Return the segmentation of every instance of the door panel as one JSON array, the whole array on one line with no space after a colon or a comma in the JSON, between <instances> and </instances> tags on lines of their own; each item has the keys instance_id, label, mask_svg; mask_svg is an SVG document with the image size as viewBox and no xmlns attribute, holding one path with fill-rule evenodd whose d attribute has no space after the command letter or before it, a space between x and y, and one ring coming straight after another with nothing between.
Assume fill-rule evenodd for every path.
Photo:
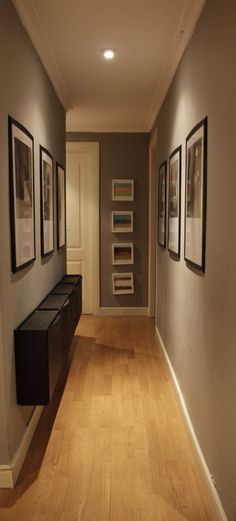
<instances>
[{"instance_id":1,"label":"door panel","mask_svg":"<svg viewBox=\"0 0 236 521\"><path fill-rule=\"evenodd\" d=\"M81 274L83 277L83 298L82 309L83 313L92 313L92 302L93 298L92 291L92 237L93 233L92 226L92 200L93 172L91 157L91 153L83 148L81 143L81 150L73 151L67 151L67 274Z\"/></svg>"}]
</instances>

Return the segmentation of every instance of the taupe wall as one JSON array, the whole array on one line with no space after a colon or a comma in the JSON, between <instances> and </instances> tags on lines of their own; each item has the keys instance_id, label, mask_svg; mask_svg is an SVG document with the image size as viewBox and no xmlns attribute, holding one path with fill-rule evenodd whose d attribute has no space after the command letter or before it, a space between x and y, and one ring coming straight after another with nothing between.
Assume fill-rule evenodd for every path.
<instances>
[{"instance_id":1,"label":"taupe wall","mask_svg":"<svg viewBox=\"0 0 236 521\"><path fill-rule=\"evenodd\" d=\"M17 449L24 433L28 422L33 411L33 407L19 407L16 403L13 337L13 330L33 309L47 293L65 271L65 252L58 253L56 246L56 228L55 232L55 247L54 254L42 260L40 252L40 212L39 189L39 145L46 147L57 161L64 165L65 159L65 114L48 79L10 0L0 2L0 55L1 71L0 94L0 150L1 164L0 187L0 228L1 238L0 275L2 330L3 346L0 345L0 364L1 392L0 409L1 419L0 444L0 464L9 462ZM35 205L36 227L36 261L27 268L13 275L11 271L9 203L8 146L8 113L25 126L34 137L35 169Z\"/></svg>"},{"instance_id":2,"label":"taupe wall","mask_svg":"<svg viewBox=\"0 0 236 521\"><path fill-rule=\"evenodd\" d=\"M67 133L67 141L98 141L100 145L100 275L100 305L104 307L146 307L148 303L147 287L148 223L148 134L110 133L99 134L75 133ZM111 210L134 210L134 232L130 234L111 234ZM134 202L126 203L112 202L112 178L129 178L134 179ZM135 295L112 295L112 272L134 272ZM134 242L134 265L120 266L112 266L112 244L118 242Z\"/></svg>"},{"instance_id":3,"label":"taupe wall","mask_svg":"<svg viewBox=\"0 0 236 521\"><path fill-rule=\"evenodd\" d=\"M208 0L192 39L187 49L157 120L158 134L158 164L167 158L176 146L185 144L185 139L192 127L204 117L208 115L208 168L207 193L206 273L202 277L185 266L183 247L183 223L184 209L182 204L182 217L181 258L180 262L173 261L165 250L158 248L157 269L157 324L181 387L199 440L209 467L215 479L217 488L230 521L234 519L233 511L236 500L236 295L236 241L235 237L236 209L236 156L235 152L236 132L236 70L235 66L236 50L236 4L234 0ZM185 152L183 153L183 177L184 181ZM184 185L181 199L184 200Z\"/></svg>"}]
</instances>

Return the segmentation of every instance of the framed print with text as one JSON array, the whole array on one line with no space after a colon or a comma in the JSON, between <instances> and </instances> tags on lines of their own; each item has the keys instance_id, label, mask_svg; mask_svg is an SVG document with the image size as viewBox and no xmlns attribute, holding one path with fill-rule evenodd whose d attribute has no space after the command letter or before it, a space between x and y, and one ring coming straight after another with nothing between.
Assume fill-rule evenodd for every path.
<instances>
[{"instance_id":1,"label":"framed print with text","mask_svg":"<svg viewBox=\"0 0 236 521\"><path fill-rule=\"evenodd\" d=\"M169 160L168 199L168 241L167 245L169 252L174 253L179 259L180 255L180 232L181 210L181 145L170 154Z\"/></svg>"},{"instance_id":2,"label":"framed print with text","mask_svg":"<svg viewBox=\"0 0 236 521\"><path fill-rule=\"evenodd\" d=\"M65 172L62 166L56 163L56 169L57 191L57 245L58 249L62 248L66 242L66 208L65 206L66 202L65 195L66 197L65 190Z\"/></svg>"},{"instance_id":3,"label":"framed print with text","mask_svg":"<svg viewBox=\"0 0 236 521\"><path fill-rule=\"evenodd\" d=\"M164 247L166 246L166 175L167 163L165 160L160 166L158 172L158 244Z\"/></svg>"},{"instance_id":4,"label":"framed print with text","mask_svg":"<svg viewBox=\"0 0 236 521\"><path fill-rule=\"evenodd\" d=\"M185 196L185 258L186 262L203 272L205 271L205 253L206 231L206 190L207 168L207 118L205 118L192 129L186 139L186 173Z\"/></svg>"},{"instance_id":5,"label":"framed print with text","mask_svg":"<svg viewBox=\"0 0 236 521\"><path fill-rule=\"evenodd\" d=\"M44 256L54 251L54 200L53 193L54 188L53 179L53 159L51 155L44 147L40 146L40 175L41 197L41 255Z\"/></svg>"},{"instance_id":6,"label":"framed print with text","mask_svg":"<svg viewBox=\"0 0 236 521\"><path fill-rule=\"evenodd\" d=\"M13 273L25 267L34 261L36 256L35 249L35 207L34 184L34 141L33 137L26 128L9 116L9 169L10 191L10 206L12 269Z\"/></svg>"}]
</instances>

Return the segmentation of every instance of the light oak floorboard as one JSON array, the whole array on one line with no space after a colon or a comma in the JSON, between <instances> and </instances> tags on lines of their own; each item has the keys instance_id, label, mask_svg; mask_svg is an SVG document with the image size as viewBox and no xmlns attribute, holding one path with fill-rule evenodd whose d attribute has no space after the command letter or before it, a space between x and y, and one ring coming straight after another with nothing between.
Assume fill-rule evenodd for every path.
<instances>
[{"instance_id":1,"label":"light oak floorboard","mask_svg":"<svg viewBox=\"0 0 236 521\"><path fill-rule=\"evenodd\" d=\"M186 428L172 382L155 334L153 321L146 317L102 317L82 316L73 341L73 357L70 369L64 374L53 399L42 415L20 476L14 490L0 490L0 521L215 521L214 511L189 434Z\"/></svg>"}]
</instances>

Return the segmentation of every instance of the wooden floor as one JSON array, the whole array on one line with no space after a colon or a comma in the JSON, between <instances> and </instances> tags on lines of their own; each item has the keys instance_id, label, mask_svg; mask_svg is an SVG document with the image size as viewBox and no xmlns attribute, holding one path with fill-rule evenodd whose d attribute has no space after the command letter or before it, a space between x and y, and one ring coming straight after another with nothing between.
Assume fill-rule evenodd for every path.
<instances>
[{"instance_id":1,"label":"wooden floor","mask_svg":"<svg viewBox=\"0 0 236 521\"><path fill-rule=\"evenodd\" d=\"M137 317L98 318L83 316L73 341L74 357L62 398L60 403L60 388L51 404L44 411L17 484L14 490L0 490L0 521L203 521L215 521L210 499L196 460L194 452L186 430L164 358L159 348L154 332L154 323L150 318Z\"/></svg>"}]
</instances>

